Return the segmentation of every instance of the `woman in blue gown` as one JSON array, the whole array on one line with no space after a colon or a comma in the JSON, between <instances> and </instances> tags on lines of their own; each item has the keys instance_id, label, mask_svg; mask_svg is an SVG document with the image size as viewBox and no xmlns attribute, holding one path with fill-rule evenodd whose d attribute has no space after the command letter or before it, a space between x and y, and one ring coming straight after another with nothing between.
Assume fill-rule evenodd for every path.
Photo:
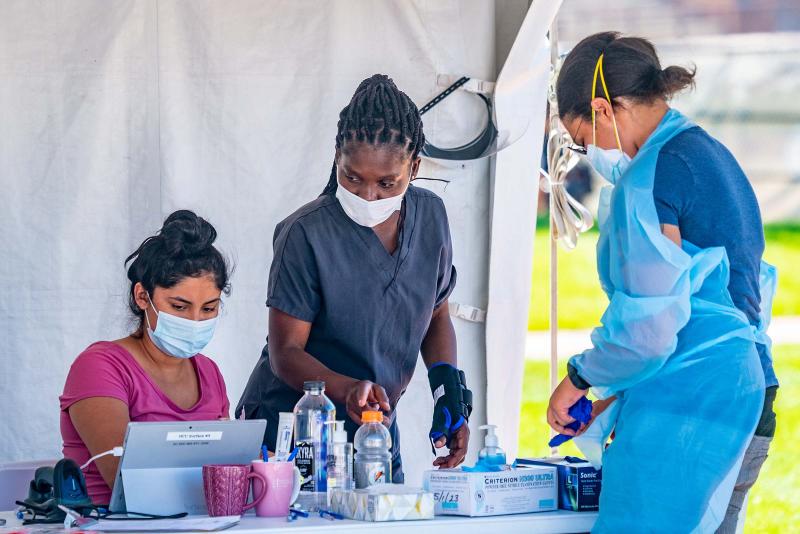
<instances>
[{"instance_id":1,"label":"woman in blue gown","mask_svg":"<svg viewBox=\"0 0 800 534\"><path fill-rule=\"evenodd\" d=\"M749 182L729 150L666 103L673 94L694 84L694 72L675 66L662 69L653 45L643 39L610 32L591 36L578 43L563 62L557 83L558 113L575 146L610 184L601 193L599 212L598 275L610 303L592 337L593 347L570 359L567 375L552 395L547 415L549 424L560 433L571 434L569 408L591 389L600 400L594 405L592 422L579 430L578 445L604 470L597 532L710 532L733 529L744 494L754 480L764 456L759 452L775 430L771 403L777 386L765 333L775 281L775 270L761 261L765 243L759 208ZM615 431L614 441L605 449L610 432Z\"/></svg>"}]
</instances>

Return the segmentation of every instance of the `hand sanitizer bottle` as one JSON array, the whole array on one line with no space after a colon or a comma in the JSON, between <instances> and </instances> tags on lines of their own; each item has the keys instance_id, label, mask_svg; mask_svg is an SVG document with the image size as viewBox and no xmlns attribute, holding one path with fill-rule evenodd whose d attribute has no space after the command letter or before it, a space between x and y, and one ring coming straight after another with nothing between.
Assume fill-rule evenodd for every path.
<instances>
[{"instance_id":1,"label":"hand sanitizer bottle","mask_svg":"<svg viewBox=\"0 0 800 534\"><path fill-rule=\"evenodd\" d=\"M478 428L488 431L485 437L485 446L479 451L479 463L488 466L501 466L506 465L506 454L499 446L499 442L495 433L496 425L483 425Z\"/></svg>"}]
</instances>

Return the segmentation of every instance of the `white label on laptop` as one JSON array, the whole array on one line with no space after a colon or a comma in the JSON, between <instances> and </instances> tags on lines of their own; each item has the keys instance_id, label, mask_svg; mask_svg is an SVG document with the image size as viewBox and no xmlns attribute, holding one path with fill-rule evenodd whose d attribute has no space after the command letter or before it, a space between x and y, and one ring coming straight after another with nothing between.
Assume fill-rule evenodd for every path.
<instances>
[{"instance_id":1,"label":"white label on laptop","mask_svg":"<svg viewBox=\"0 0 800 534\"><path fill-rule=\"evenodd\" d=\"M199 441L203 442L208 441L218 441L222 439L223 433L222 431L212 431L208 432L192 431L187 432L167 432L167 441Z\"/></svg>"}]
</instances>

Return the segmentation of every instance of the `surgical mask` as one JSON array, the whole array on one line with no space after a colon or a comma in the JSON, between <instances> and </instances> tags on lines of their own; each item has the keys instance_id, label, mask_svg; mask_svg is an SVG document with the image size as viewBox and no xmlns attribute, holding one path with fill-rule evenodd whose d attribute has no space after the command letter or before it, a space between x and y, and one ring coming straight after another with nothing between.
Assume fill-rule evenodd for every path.
<instances>
[{"instance_id":1,"label":"surgical mask","mask_svg":"<svg viewBox=\"0 0 800 534\"><path fill-rule=\"evenodd\" d=\"M593 132L592 143L587 147L586 158L595 170L608 181L615 185L630 164L631 158L623 152L614 114L612 109L612 116L615 138L618 148L610 149L603 149L596 146L596 112L592 107L592 126ZM611 104L611 98L606 85L603 72L603 57L602 53L597 62L593 78L592 91L592 98L596 93L598 75L606 98Z\"/></svg>"},{"instance_id":2,"label":"surgical mask","mask_svg":"<svg viewBox=\"0 0 800 534\"><path fill-rule=\"evenodd\" d=\"M189 358L195 356L207 346L213 337L217 323L218 317L213 318L202 321L196 321L182 318L163 312L159 312L150 301L150 305L156 313L158 318L155 331L151 327L146 313L145 317L147 322L147 332L152 342L165 353L177 358Z\"/></svg>"},{"instance_id":3,"label":"surgical mask","mask_svg":"<svg viewBox=\"0 0 800 534\"><path fill-rule=\"evenodd\" d=\"M335 196L339 201L344 211L353 221L362 226L369 227L373 227L387 220L393 213L401 208L405 193L384 199L368 201L349 191L339 183Z\"/></svg>"},{"instance_id":4,"label":"surgical mask","mask_svg":"<svg viewBox=\"0 0 800 534\"><path fill-rule=\"evenodd\" d=\"M591 143L587 148L586 158L595 170L602 176L611 183L615 185L621 176L629 166L631 158L619 149L602 149Z\"/></svg>"}]
</instances>

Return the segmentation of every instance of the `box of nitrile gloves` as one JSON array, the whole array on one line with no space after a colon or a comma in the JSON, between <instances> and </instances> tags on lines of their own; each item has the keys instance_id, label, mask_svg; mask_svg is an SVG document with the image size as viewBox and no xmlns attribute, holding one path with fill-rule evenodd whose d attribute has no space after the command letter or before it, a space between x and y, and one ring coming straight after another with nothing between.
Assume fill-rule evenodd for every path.
<instances>
[{"instance_id":1,"label":"box of nitrile gloves","mask_svg":"<svg viewBox=\"0 0 800 534\"><path fill-rule=\"evenodd\" d=\"M550 465L546 466L536 465L494 472L467 472L460 469L443 469L426 471L424 481L425 489L434 494L435 508L435 515L489 516L549 511L557 509L556 482L556 467Z\"/></svg>"},{"instance_id":2,"label":"box of nitrile gloves","mask_svg":"<svg viewBox=\"0 0 800 534\"><path fill-rule=\"evenodd\" d=\"M574 511L598 511L602 479L602 471L596 469L587 461L579 458L571 457L556 457L554 458L524 459L518 460L517 465L551 465L556 467L558 474L558 503L560 509Z\"/></svg>"}]
</instances>

